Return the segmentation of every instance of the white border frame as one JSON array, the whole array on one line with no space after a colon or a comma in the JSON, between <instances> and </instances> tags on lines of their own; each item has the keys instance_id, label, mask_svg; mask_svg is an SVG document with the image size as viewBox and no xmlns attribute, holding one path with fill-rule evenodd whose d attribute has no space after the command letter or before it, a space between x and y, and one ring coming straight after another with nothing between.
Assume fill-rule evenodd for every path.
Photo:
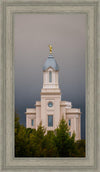
<instances>
[{"instance_id":1,"label":"white border frame","mask_svg":"<svg viewBox=\"0 0 100 172\"><path fill-rule=\"evenodd\" d=\"M1 29L2 29L0 33L1 39L0 45L1 51L1 64L0 68L1 72L0 79L0 94L1 92L0 100L1 110L0 114L1 114L0 118L1 126L1 154L0 161L1 167L1 171L9 170L10 171L20 170L27 171L34 171L32 172L38 171L42 172L43 171L69 171L71 170L76 171L81 170L86 171L99 171L100 167L97 162L99 154L97 150L98 144L100 145L100 138L98 143L98 133L99 126L98 123L99 120L98 115L100 111L99 104L100 99L98 87L99 87L100 76L99 74L100 60L99 55L97 58L97 40L96 42L97 34L97 18L99 5L98 1L94 0L95 1L87 0L89 1L83 0L69 0L71 1L63 0L53 1L47 0L49 1L43 0L39 1L31 0L0 0L1 19L0 17ZM17 13L61 13L82 13L87 15L88 33L86 60L86 110L86 158L15 158L14 155L14 64L13 53L14 55L13 48L13 32L14 16Z\"/></svg>"}]
</instances>

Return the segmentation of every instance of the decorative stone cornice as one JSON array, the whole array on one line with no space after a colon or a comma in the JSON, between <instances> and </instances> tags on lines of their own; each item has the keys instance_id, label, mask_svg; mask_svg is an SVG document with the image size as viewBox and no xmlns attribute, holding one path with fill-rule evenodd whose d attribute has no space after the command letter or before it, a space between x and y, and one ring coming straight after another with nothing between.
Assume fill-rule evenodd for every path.
<instances>
[{"instance_id":1,"label":"decorative stone cornice","mask_svg":"<svg viewBox=\"0 0 100 172\"><path fill-rule=\"evenodd\" d=\"M60 106L72 107L72 103L67 101L61 101Z\"/></svg>"},{"instance_id":2,"label":"decorative stone cornice","mask_svg":"<svg viewBox=\"0 0 100 172\"><path fill-rule=\"evenodd\" d=\"M25 114L36 114L36 109L34 108L27 108Z\"/></svg>"},{"instance_id":3,"label":"decorative stone cornice","mask_svg":"<svg viewBox=\"0 0 100 172\"><path fill-rule=\"evenodd\" d=\"M66 111L66 115L76 115L74 114L79 115L81 115L81 111L80 113L75 112L71 113L73 112L67 113Z\"/></svg>"},{"instance_id":4,"label":"decorative stone cornice","mask_svg":"<svg viewBox=\"0 0 100 172\"><path fill-rule=\"evenodd\" d=\"M25 112L26 115L36 115L36 111L35 113L33 112L34 113L30 112L32 113Z\"/></svg>"},{"instance_id":5,"label":"decorative stone cornice","mask_svg":"<svg viewBox=\"0 0 100 172\"><path fill-rule=\"evenodd\" d=\"M72 108L70 109L66 109L67 114L68 113L72 112L73 114L73 112L78 113L76 112L80 113L80 109L76 108Z\"/></svg>"},{"instance_id":6,"label":"decorative stone cornice","mask_svg":"<svg viewBox=\"0 0 100 172\"><path fill-rule=\"evenodd\" d=\"M61 95L61 93L59 92L42 92L39 94L44 95Z\"/></svg>"},{"instance_id":7,"label":"decorative stone cornice","mask_svg":"<svg viewBox=\"0 0 100 172\"><path fill-rule=\"evenodd\" d=\"M36 101L35 107L36 106L41 106L41 101Z\"/></svg>"}]
</instances>

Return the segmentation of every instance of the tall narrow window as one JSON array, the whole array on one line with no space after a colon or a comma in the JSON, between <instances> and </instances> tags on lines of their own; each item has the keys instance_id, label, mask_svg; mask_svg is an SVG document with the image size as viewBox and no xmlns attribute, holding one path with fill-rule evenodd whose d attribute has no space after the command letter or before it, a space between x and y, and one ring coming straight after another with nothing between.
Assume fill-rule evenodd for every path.
<instances>
[{"instance_id":1,"label":"tall narrow window","mask_svg":"<svg viewBox=\"0 0 100 172\"><path fill-rule=\"evenodd\" d=\"M53 115L48 115L48 126L51 127L53 126Z\"/></svg>"},{"instance_id":2,"label":"tall narrow window","mask_svg":"<svg viewBox=\"0 0 100 172\"><path fill-rule=\"evenodd\" d=\"M53 72L49 71L49 82L52 82L52 73Z\"/></svg>"},{"instance_id":3,"label":"tall narrow window","mask_svg":"<svg viewBox=\"0 0 100 172\"><path fill-rule=\"evenodd\" d=\"M34 120L32 118L31 123L31 125L34 126Z\"/></svg>"},{"instance_id":4,"label":"tall narrow window","mask_svg":"<svg viewBox=\"0 0 100 172\"><path fill-rule=\"evenodd\" d=\"M71 119L69 119L68 124L69 122L69 126L71 126Z\"/></svg>"},{"instance_id":5,"label":"tall narrow window","mask_svg":"<svg viewBox=\"0 0 100 172\"><path fill-rule=\"evenodd\" d=\"M71 136L71 132L69 132L69 136Z\"/></svg>"}]
</instances>

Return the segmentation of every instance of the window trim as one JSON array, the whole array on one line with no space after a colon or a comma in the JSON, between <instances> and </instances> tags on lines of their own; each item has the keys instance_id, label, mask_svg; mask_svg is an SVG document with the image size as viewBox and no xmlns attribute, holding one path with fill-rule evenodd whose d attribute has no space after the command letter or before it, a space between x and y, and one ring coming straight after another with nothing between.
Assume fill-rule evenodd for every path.
<instances>
[{"instance_id":1,"label":"window trim","mask_svg":"<svg viewBox=\"0 0 100 172\"><path fill-rule=\"evenodd\" d=\"M53 127L53 115L48 115L48 127ZM52 125L49 125L49 117L52 116Z\"/></svg>"},{"instance_id":2,"label":"window trim","mask_svg":"<svg viewBox=\"0 0 100 172\"><path fill-rule=\"evenodd\" d=\"M31 126L34 126L34 119L31 119Z\"/></svg>"},{"instance_id":3,"label":"window trim","mask_svg":"<svg viewBox=\"0 0 100 172\"><path fill-rule=\"evenodd\" d=\"M71 119L68 120L68 125L71 126Z\"/></svg>"},{"instance_id":4,"label":"window trim","mask_svg":"<svg viewBox=\"0 0 100 172\"><path fill-rule=\"evenodd\" d=\"M51 107L49 108L53 107L53 103L54 102L50 101L48 103L48 107ZM51 106L49 106L49 105L51 102Z\"/></svg>"}]
</instances>

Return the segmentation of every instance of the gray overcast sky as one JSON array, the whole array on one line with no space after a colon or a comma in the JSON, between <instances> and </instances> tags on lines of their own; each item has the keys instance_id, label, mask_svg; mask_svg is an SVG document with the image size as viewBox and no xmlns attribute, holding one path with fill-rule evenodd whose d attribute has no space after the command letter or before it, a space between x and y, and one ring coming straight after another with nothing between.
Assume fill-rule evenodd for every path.
<instances>
[{"instance_id":1,"label":"gray overcast sky","mask_svg":"<svg viewBox=\"0 0 100 172\"><path fill-rule=\"evenodd\" d=\"M86 47L87 33L86 14L16 14L14 20L14 44L15 48L14 52L15 66L15 106L17 111L20 115L20 123L25 125L26 118L25 117L25 112L26 108L33 108L36 101L40 100L40 94L42 86L42 82L43 74L42 68L49 54L49 50L48 45L51 44L53 45L53 54L58 64L60 69L59 74L59 82L62 94L62 100L71 101L74 108L81 108L82 116L81 125L82 123L82 138L86 137L85 136L85 78L85 59Z\"/></svg>"}]
</instances>

